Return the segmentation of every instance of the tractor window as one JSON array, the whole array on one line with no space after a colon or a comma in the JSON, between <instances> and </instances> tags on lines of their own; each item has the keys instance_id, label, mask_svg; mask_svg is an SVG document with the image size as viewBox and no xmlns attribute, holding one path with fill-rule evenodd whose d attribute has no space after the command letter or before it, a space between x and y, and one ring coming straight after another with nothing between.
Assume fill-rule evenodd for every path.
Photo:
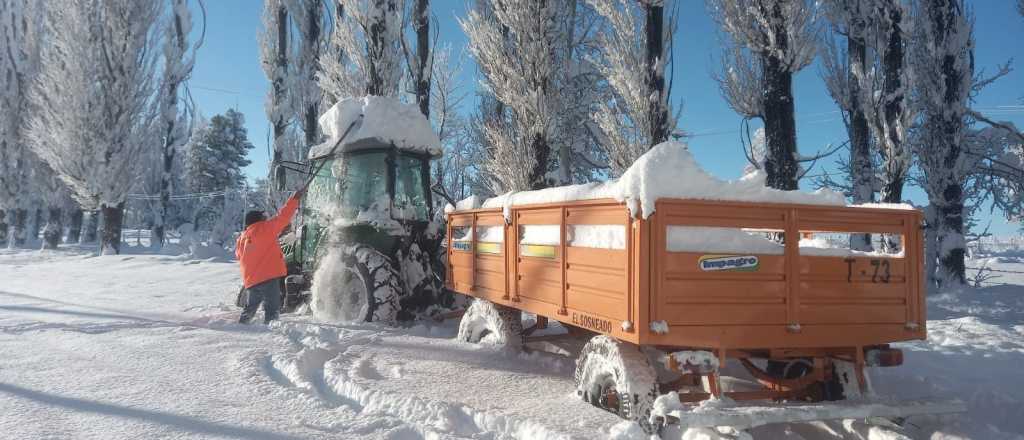
<instances>
[{"instance_id":1,"label":"tractor window","mask_svg":"<svg viewBox=\"0 0 1024 440\"><path fill-rule=\"evenodd\" d=\"M426 188L423 172L423 159L411 156L400 155L397 159L394 206L393 217L401 219L427 221L429 216Z\"/></svg>"},{"instance_id":2,"label":"tractor window","mask_svg":"<svg viewBox=\"0 0 1024 440\"><path fill-rule=\"evenodd\" d=\"M339 213L342 218L355 218L361 212L377 209L386 209L388 196L387 191L387 170L386 153L371 153L353 154L343 158L343 170L340 174L344 176L338 183L342 189L341 211Z\"/></svg>"},{"instance_id":3,"label":"tractor window","mask_svg":"<svg viewBox=\"0 0 1024 440\"><path fill-rule=\"evenodd\" d=\"M317 218L330 211L330 206L338 200L340 192L339 179L335 176L334 171L335 167L338 163L333 159L324 159L326 163L319 169L316 176L310 184L303 201L303 214L307 222L319 220L324 221L326 220ZM314 162L312 166L314 169L320 165Z\"/></svg>"}]
</instances>

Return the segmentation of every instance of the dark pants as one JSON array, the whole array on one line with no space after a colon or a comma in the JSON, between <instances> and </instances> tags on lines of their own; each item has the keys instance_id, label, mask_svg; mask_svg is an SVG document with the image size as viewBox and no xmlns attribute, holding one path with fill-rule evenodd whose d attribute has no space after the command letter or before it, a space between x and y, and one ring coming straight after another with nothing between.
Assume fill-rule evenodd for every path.
<instances>
[{"instance_id":1,"label":"dark pants","mask_svg":"<svg viewBox=\"0 0 1024 440\"><path fill-rule=\"evenodd\" d=\"M240 316L239 323L247 323L253 318L262 302L264 307L264 322L269 323L270 321L278 319L281 305L281 300L280 279L275 278L247 288L248 302Z\"/></svg>"}]
</instances>

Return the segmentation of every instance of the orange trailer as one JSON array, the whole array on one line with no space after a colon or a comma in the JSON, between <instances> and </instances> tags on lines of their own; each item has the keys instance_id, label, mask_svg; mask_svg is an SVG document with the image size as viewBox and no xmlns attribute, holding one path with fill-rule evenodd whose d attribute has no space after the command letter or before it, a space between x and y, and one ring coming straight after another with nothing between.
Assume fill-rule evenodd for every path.
<instances>
[{"instance_id":1,"label":"orange trailer","mask_svg":"<svg viewBox=\"0 0 1024 440\"><path fill-rule=\"evenodd\" d=\"M645 219L633 218L624 203L608 199L449 212L448 218L447 288L480 300L470 307L489 307L504 328L519 332L516 310L536 314L538 325L521 332L527 335L550 320L559 321L574 334L595 334L577 359L576 381L581 398L641 423L648 417L654 398L667 391L679 391L680 400L693 402L724 395L736 400L767 399L797 401L836 400L869 391L864 367L901 365L903 353L887 344L926 338L922 216L918 210L671 199L658 199L654 214ZM883 235L902 251L890 254L801 248L801 238L848 235L856 233ZM718 369L730 359L743 366L760 388L744 390L723 390ZM657 372L674 369L674 379L659 382ZM741 250L750 239L763 243L750 251ZM543 231L547 240L536 241L531 231ZM605 237L587 242L588 235Z\"/></svg>"}]
</instances>

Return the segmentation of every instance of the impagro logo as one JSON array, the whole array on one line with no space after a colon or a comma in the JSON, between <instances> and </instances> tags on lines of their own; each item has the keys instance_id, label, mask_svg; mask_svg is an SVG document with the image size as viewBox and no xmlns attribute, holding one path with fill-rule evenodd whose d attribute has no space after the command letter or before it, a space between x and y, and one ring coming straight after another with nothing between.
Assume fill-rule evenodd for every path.
<instances>
[{"instance_id":1,"label":"impagro logo","mask_svg":"<svg viewBox=\"0 0 1024 440\"><path fill-rule=\"evenodd\" d=\"M749 255L740 256L734 255L705 255L700 257L698 264L701 270L706 271L757 271L759 267L759 260L757 256Z\"/></svg>"}]
</instances>

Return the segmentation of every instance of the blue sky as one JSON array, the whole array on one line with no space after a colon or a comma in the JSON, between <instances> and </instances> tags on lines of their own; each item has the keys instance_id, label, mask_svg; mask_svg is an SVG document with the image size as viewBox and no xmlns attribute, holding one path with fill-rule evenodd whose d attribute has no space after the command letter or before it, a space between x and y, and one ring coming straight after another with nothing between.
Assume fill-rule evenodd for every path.
<instances>
[{"instance_id":1,"label":"blue sky","mask_svg":"<svg viewBox=\"0 0 1024 440\"><path fill-rule=\"evenodd\" d=\"M207 31L205 43L200 51L191 83L192 93L202 113L208 117L234 107L245 114L250 138L256 146L250 157L253 163L246 171L250 178L265 176L267 171L269 126L264 113L264 103L269 84L260 66L257 37L261 26L262 1L254 0L207 0ZM683 107L678 126L693 136L687 141L698 161L711 173L724 178L737 178L746 163L739 142L740 117L727 106L710 74L716 67L721 44L717 27L708 14L702 0L676 0L680 2L679 26L675 40L672 100L674 105ZM845 141L846 135L838 109L827 93L819 74L819 67L816 62L795 76L794 87L799 148L805 155ZM1010 59L1024 60L1024 46L1018 44L1024 34L1024 17L1019 16L1013 0L968 0L975 12L976 66L990 72ZM975 107L994 118L1024 125L1024 71L1018 69L984 90L977 98ZM465 48L466 38L455 19L466 14L465 0L432 0L432 10L438 21L441 43L450 44L456 54ZM466 56L462 78L463 86L468 93L475 87L473 60ZM998 233L1014 233L1020 225L1007 222L997 215L992 220L992 231ZM921 204L927 200L918 188L908 188L904 195Z\"/></svg>"}]
</instances>

